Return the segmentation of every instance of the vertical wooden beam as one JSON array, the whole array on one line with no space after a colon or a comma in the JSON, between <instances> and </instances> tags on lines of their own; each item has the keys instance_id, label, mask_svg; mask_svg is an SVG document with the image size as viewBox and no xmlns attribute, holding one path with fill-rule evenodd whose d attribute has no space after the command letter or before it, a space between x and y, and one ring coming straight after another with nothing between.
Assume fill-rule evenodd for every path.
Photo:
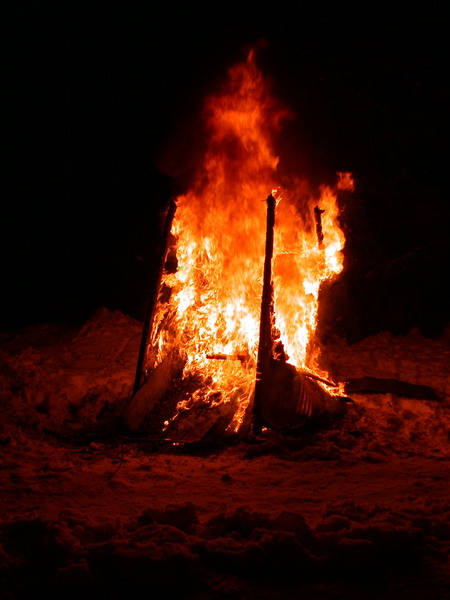
<instances>
[{"instance_id":1,"label":"vertical wooden beam","mask_svg":"<svg viewBox=\"0 0 450 600\"><path fill-rule=\"evenodd\" d=\"M264 392L264 387L267 383L270 371L271 362L273 357L272 347L273 303L272 264L274 238L275 210L276 202L273 196L269 195L267 199L267 212L265 253L262 296L261 301L260 324L259 340L253 409L252 431L256 434L260 433L263 425L261 417L261 399Z\"/></svg>"},{"instance_id":2,"label":"vertical wooden beam","mask_svg":"<svg viewBox=\"0 0 450 600\"><path fill-rule=\"evenodd\" d=\"M315 206L314 210L314 214L316 225L316 231L318 242L319 249L323 247L323 242L324 236L322 226L322 214L326 211L322 209L321 209L317 206Z\"/></svg>"}]
</instances>

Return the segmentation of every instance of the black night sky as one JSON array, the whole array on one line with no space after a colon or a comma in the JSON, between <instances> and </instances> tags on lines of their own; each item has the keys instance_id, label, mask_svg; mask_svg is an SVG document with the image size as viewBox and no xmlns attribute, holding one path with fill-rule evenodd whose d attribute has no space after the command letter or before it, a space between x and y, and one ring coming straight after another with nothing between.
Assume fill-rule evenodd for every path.
<instances>
[{"instance_id":1,"label":"black night sky","mask_svg":"<svg viewBox=\"0 0 450 600\"><path fill-rule=\"evenodd\" d=\"M280 150L298 170L317 183L334 181L336 171L353 171L357 188L351 199L345 200L342 218L347 237L345 275L326 293L323 330L345 334L351 340L385 329L401 334L418 325L428 335L436 335L449 320L449 306L446 289L450 213L448 171L450 83L443 16L404 15L395 23L384 15L307 14L305 10L264 14L249 9L244 15L230 5L222 18L204 10L166 11L101 8L78 11L65 8L58 12L35 5L33 9L17 8L5 30L4 143L2 210L2 300L0 329L9 330L42 321L81 321L102 305L142 318L157 233L156 217L159 207L188 180L191 157L198 151L196 122L204 96L226 77L227 69L245 56L245 48L263 38L268 42L259 57L261 69L273 82L274 92L298 117L281 139Z\"/></svg>"}]
</instances>

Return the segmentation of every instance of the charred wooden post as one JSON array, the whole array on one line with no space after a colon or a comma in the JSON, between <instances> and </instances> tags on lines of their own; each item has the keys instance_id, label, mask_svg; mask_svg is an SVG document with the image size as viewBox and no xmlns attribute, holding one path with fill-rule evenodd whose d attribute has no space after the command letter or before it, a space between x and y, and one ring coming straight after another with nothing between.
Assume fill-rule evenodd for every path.
<instances>
[{"instance_id":1,"label":"charred wooden post","mask_svg":"<svg viewBox=\"0 0 450 600\"><path fill-rule=\"evenodd\" d=\"M319 248L321 248L323 244L324 234L323 235L322 222L322 214L326 211L322 209L321 209L317 206L315 206L314 210L314 214L316 225L316 232L318 240L318 244Z\"/></svg>"},{"instance_id":2,"label":"charred wooden post","mask_svg":"<svg viewBox=\"0 0 450 600\"><path fill-rule=\"evenodd\" d=\"M320 422L337 415L342 410L342 403L339 397L328 392L321 384L337 387L332 383L304 369L299 369L288 363L282 344L276 341L276 333L273 300L272 265L275 216L275 199L270 195L267 199L267 224L264 271L260 321L260 332L252 420L252 432L256 435L260 434L263 426L288 434L291 434L303 427L308 422ZM319 246L323 237L321 225L321 210L316 206L315 214Z\"/></svg>"},{"instance_id":3,"label":"charred wooden post","mask_svg":"<svg viewBox=\"0 0 450 600\"><path fill-rule=\"evenodd\" d=\"M176 202L171 198L167 209L162 233L157 255L157 268L151 282L149 293L146 314L142 334L133 389L133 394L136 394L143 382L143 375L148 344L152 328L157 300L168 249L168 241L176 208Z\"/></svg>"},{"instance_id":4,"label":"charred wooden post","mask_svg":"<svg viewBox=\"0 0 450 600\"><path fill-rule=\"evenodd\" d=\"M255 434L260 434L262 427L261 405L264 387L270 378L270 372L272 357L273 292L272 275L272 266L276 200L271 194L267 199L267 212L265 254L262 297L261 301L260 324L259 340L256 375L254 399L253 404L253 416L252 429Z\"/></svg>"}]
</instances>

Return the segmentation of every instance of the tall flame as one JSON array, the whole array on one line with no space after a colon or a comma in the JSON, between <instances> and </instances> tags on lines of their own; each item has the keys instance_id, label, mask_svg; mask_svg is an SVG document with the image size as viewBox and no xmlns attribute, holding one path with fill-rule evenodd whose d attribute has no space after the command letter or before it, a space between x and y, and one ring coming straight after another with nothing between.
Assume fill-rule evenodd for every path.
<instances>
[{"instance_id":1,"label":"tall flame","mask_svg":"<svg viewBox=\"0 0 450 600\"><path fill-rule=\"evenodd\" d=\"M209 98L205 105L209 138L208 148L192 189L177 199L177 210L172 229L176 242L177 269L163 276L163 289L151 341L157 364L172 347L181 348L187 359L184 374L201 374L206 389L214 391L218 402L235 401L238 406L234 426L237 427L253 390L258 342L265 239L266 198L271 192L277 201L273 268L274 280L274 309L281 340L291 363L299 367L311 367L310 344L316 325L320 283L341 270L344 238L337 221L338 211L334 190L323 186L319 199L311 196L305 201L305 184L297 180L282 190L277 182L278 157L274 154L273 141L288 111L278 105L270 93L269 87L256 65L254 52L250 52L246 61L230 70L226 87L221 94ZM341 173L340 181L351 181Z\"/></svg>"}]
</instances>

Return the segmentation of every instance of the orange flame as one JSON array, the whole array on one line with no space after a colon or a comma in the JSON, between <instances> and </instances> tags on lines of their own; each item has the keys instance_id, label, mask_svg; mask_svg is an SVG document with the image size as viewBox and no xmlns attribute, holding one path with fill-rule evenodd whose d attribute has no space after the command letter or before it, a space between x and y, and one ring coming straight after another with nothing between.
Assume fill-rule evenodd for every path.
<instances>
[{"instance_id":1,"label":"orange flame","mask_svg":"<svg viewBox=\"0 0 450 600\"><path fill-rule=\"evenodd\" d=\"M265 239L266 197L272 192L277 201L273 268L274 280L274 308L277 328L290 362L296 366L313 368L309 356L310 343L316 327L319 289L322 282L342 270L343 234L338 225L338 210L335 191L323 186L319 200L310 196L305 203L305 183L296 181L283 191L277 183L278 158L273 152L273 140L288 112L277 104L255 62L255 55L251 51L246 61L230 70L227 85L222 94L208 98L205 106L209 131L209 145L195 184L189 192L177 199L177 210L172 231L176 239L177 271L164 275L165 302L160 302L151 343L158 363L172 347L180 347L186 354L185 373L200 373L208 389L216 392L214 401L238 403L233 427L237 428L253 390L258 342ZM320 219L314 220L315 206ZM342 176L340 182L348 179Z\"/></svg>"},{"instance_id":2,"label":"orange flame","mask_svg":"<svg viewBox=\"0 0 450 600\"><path fill-rule=\"evenodd\" d=\"M354 191L355 188L353 178L351 173L347 172L337 172L338 179L337 188L341 190L350 191Z\"/></svg>"}]
</instances>

